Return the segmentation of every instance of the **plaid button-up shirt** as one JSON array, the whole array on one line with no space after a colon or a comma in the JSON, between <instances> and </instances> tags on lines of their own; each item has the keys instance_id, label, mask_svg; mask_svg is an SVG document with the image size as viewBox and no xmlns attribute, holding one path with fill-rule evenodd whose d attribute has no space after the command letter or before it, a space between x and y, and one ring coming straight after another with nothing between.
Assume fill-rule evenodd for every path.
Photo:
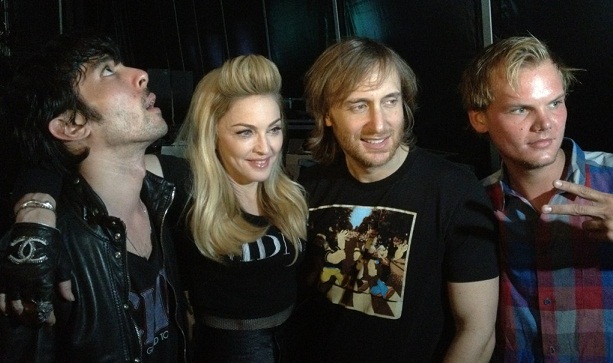
<instances>
[{"instance_id":1,"label":"plaid button-up shirt","mask_svg":"<svg viewBox=\"0 0 613 363\"><path fill-rule=\"evenodd\" d=\"M497 332L497 349L494 355L505 362L613 362L613 242L591 239L581 226L590 217L547 214L535 210L523 196L511 189L503 169L485 179L484 184L492 200L497 217L500 222L500 295ZM583 152L571 139L565 139L562 147L570 161L565 180L604 192L613 193L613 154L594 152ZM568 193L557 192L547 204L588 204L592 202Z\"/></svg>"}]
</instances>

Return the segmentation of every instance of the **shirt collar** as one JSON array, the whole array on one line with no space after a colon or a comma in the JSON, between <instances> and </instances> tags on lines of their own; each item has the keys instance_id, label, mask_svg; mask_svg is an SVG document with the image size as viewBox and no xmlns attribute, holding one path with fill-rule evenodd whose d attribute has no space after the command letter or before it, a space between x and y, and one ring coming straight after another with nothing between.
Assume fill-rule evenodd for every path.
<instances>
[{"instance_id":1,"label":"shirt collar","mask_svg":"<svg viewBox=\"0 0 613 363\"><path fill-rule=\"evenodd\" d=\"M569 138L565 138L562 144L562 148L570 162L566 171L565 180L577 184L582 185L586 185L586 176L585 172L586 168L586 161L584 152L573 140Z\"/></svg>"},{"instance_id":2,"label":"shirt collar","mask_svg":"<svg viewBox=\"0 0 613 363\"><path fill-rule=\"evenodd\" d=\"M585 171L585 154L581 148L570 138L564 138L561 147L566 156L567 160L570 160L566 169L566 174L564 180L577 184L584 185L586 180ZM485 179L483 184L492 186L497 185L498 192L490 192L494 194L492 200L496 210L503 210L505 206L507 198L511 196L523 198L511 188L506 169L502 162L499 170Z\"/></svg>"}]
</instances>

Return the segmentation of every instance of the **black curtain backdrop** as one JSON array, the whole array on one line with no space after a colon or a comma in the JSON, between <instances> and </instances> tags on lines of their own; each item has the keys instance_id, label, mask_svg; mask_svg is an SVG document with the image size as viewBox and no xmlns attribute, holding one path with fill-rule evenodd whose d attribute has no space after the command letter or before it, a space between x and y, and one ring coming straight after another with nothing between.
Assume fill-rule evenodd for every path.
<instances>
[{"instance_id":1,"label":"black curtain backdrop","mask_svg":"<svg viewBox=\"0 0 613 363\"><path fill-rule=\"evenodd\" d=\"M461 106L457 86L463 67L483 44L480 0L414 0L208 0L5 0L1 3L4 19L0 31L0 49L3 63L1 83L6 81L12 65L17 64L56 34L76 28L94 28L111 35L122 47L126 64L149 70L151 78L150 86L158 95L158 101L172 130L163 143L171 143L174 132L183 120L193 88L203 75L230 57L248 53L258 53L268 56L278 65L284 80L283 95L292 101L292 109L287 110L288 118L307 118L301 101L304 73L320 53L340 36L366 36L380 40L392 47L413 67L419 79L420 90L415 129L420 146L433 150L469 167L481 178L497 168L491 161L488 141L473 134ZM613 151L613 145L607 140L613 131L613 34L613 2L609 0L491 0L494 39L515 35L532 34L544 41L569 65L584 70L578 74L581 83L574 88L567 101L569 112L566 134L573 138L586 150ZM2 201L16 164L13 148L7 141L2 144L3 163Z\"/></svg>"}]
</instances>

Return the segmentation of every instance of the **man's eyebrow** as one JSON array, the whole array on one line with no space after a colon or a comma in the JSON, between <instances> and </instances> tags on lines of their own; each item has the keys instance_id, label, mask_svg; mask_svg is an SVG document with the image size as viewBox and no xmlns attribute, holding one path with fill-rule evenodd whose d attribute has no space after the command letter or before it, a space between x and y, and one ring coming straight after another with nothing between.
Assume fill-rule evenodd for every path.
<instances>
[{"instance_id":1,"label":"man's eyebrow","mask_svg":"<svg viewBox=\"0 0 613 363\"><path fill-rule=\"evenodd\" d=\"M349 98L342 102L345 103L351 103L366 102L370 99L366 97L360 97L356 98ZM382 99L384 99L392 97L401 97L401 92L392 92L382 97Z\"/></svg>"},{"instance_id":2,"label":"man's eyebrow","mask_svg":"<svg viewBox=\"0 0 613 363\"><path fill-rule=\"evenodd\" d=\"M114 59L114 58L107 54L106 54L92 60L90 64L91 64L91 68L94 69L99 68L101 65L111 61L117 65L118 61Z\"/></svg>"},{"instance_id":3,"label":"man's eyebrow","mask_svg":"<svg viewBox=\"0 0 613 363\"><path fill-rule=\"evenodd\" d=\"M384 98L397 97L401 97L402 93L399 91L395 92L390 93L383 97Z\"/></svg>"},{"instance_id":4,"label":"man's eyebrow","mask_svg":"<svg viewBox=\"0 0 613 363\"><path fill-rule=\"evenodd\" d=\"M568 93L564 92L562 93L556 97L555 97L551 100L554 101L562 99L566 99L567 95L567 94Z\"/></svg>"},{"instance_id":5,"label":"man's eyebrow","mask_svg":"<svg viewBox=\"0 0 613 363\"><path fill-rule=\"evenodd\" d=\"M365 102L369 100L366 98L353 98L349 99L349 98L342 102L345 104L345 103L348 104L363 102Z\"/></svg>"},{"instance_id":6,"label":"man's eyebrow","mask_svg":"<svg viewBox=\"0 0 613 363\"><path fill-rule=\"evenodd\" d=\"M530 109L533 108L529 102L527 103L522 100L516 100L518 101L513 100L513 101L507 103L505 107L518 107ZM567 96L567 92L564 92L560 94L552 97L548 100L548 104L549 103L561 100L565 100Z\"/></svg>"}]
</instances>

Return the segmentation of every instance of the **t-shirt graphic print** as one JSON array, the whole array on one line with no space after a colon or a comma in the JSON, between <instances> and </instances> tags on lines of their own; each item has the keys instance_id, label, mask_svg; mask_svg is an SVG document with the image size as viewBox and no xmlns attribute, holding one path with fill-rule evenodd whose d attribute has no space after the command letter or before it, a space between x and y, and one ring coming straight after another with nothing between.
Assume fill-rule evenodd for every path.
<instances>
[{"instance_id":1,"label":"t-shirt graphic print","mask_svg":"<svg viewBox=\"0 0 613 363\"><path fill-rule=\"evenodd\" d=\"M416 217L415 213L398 209L355 205L335 205L321 206L310 210L311 221L318 221L316 225L309 225L309 240L313 241L316 247L320 247L324 256L317 286L331 302L366 314L384 318L397 319L401 316L403 304L403 293L406 280L406 269Z\"/></svg>"}]
</instances>

